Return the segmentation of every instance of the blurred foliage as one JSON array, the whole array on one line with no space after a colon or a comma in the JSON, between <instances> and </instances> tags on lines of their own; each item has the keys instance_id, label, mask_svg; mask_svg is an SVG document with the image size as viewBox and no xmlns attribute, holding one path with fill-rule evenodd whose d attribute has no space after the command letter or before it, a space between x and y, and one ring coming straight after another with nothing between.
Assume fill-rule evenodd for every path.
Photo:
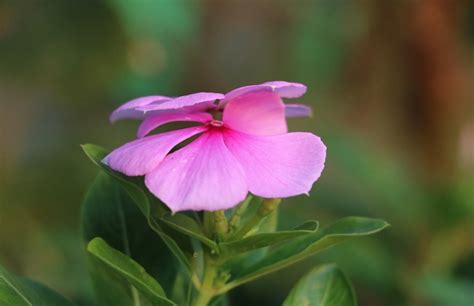
<instances>
[{"instance_id":1,"label":"blurred foliage","mask_svg":"<svg viewBox=\"0 0 474 306\"><path fill-rule=\"evenodd\" d=\"M278 305L303 273L316 263L337 262L353 281L361 305L472 305L474 298L474 245L472 241L474 210L474 124L473 119L474 5L471 1L415 0L384 1L298 0L289 5L287 1L152 0L66 1L5 1L0 2L0 226L0 261L8 270L27 275L52 287L80 305L90 305L91 289L85 270L85 252L80 240L78 215L83 194L97 172L83 156L78 144L91 141L111 148L134 137L136 122L125 122L110 126L106 116L118 105L134 97L152 94L179 95L197 91L224 92L238 86L279 79L307 83L310 92L299 101L314 106L314 119L290 121L290 129L312 131L322 136L328 147L328 158L325 172L310 196L285 200L279 217L281 228L289 228L311 217L326 222L347 215L361 215L386 219L393 227L380 236L340 246L283 272L257 281L231 292L231 305Z\"/></svg>"}]
</instances>

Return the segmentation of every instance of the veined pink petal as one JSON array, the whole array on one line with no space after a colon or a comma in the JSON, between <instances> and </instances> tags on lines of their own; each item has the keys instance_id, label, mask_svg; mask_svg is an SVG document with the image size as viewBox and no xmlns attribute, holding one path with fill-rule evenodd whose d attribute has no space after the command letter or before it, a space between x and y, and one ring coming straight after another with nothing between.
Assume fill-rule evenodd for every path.
<instances>
[{"instance_id":1,"label":"veined pink petal","mask_svg":"<svg viewBox=\"0 0 474 306\"><path fill-rule=\"evenodd\" d=\"M143 111L137 110L137 108L154 103L158 103L172 99L165 96L146 96L144 97L136 98L122 105L113 112L112 113L109 118L111 122L114 122L121 119L141 119L143 116Z\"/></svg>"},{"instance_id":2,"label":"veined pink petal","mask_svg":"<svg viewBox=\"0 0 474 306\"><path fill-rule=\"evenodd\" d=\"M141 138L145 136L154 129L164 124L172 122L181 121L191 121L204 123L212 120L212 115L208 113L202 112L198 112L194 113L163 113L159 114L151 115L145 118L139 127L137 134L138 137Z\"/></svg>"},{"instance_id":3,"label":"veined pink petal","mask_svg":"<svg viewBox=\"0 0 474 306\"><path fill-rule=\"evenodd\" d=\"M287 133L287 126L285 118L285 107L279 96L275 93L269 92L255 92L239 96L231 100L226 106L223 113L223 118L224 124L232 129L249 134L256 135L275 135Z\"/></svg>"},{"instance_id":4,"label":"veined pink petal","mask_svg":"<svg viewBox=\"0 0 474 306\"><path fill-rule=\"evenodd\" d=\"M189 145L167 156L157 168L145 177L145 182L150 191L163 201L173 212L188 210L202 210L211 211L230 208L244 200L247 193L247 187L243 170L239 163L226 147L223 141L222 133L217 130L210 130Z\"/></svg>"},{"instance_id":5,"label":"veined pink petal","mask_svg":"<svg viewBox=\"0 0 474 306\"><path fill-rule=\"evenodd\" d=\"M286 104L285 107L285 113L286 117L311 117L312 115L312 111L311 107L308 106L303 104Z\"/></svg>"},{"instance_id":6,"label":"veined pink petal","mask_svg":"<svg viewBox=\"0 0 474 306\"><path fill-rule=\"evenodd\" d=\"M224 98L224 95L217 93L200 92L171 99L163 103L157 104L149 104L138 108L138 109L146 112L162 110L179 109L196 105L201 104L209 105L213 105L213 101Z\"/></svg>"},{"instance_id":7,"label":"veined pink petal","mask_svg":"<svg viewBox=\"0 0 474 306\"><path fill-rule=\"evenodd\" d=\"M160 134L147 137L130 142L116 149L104 158L103 162L115 170L129 176L139 176L147 174L153 170L177 144L197 134L205 131L208 127L200 126Z\"/></svg>"},{"instance_id":8,"label":"veined pink petal","mask_svg":"<svg viewBox=\"0 0 474 306\"><path fill-rule=\"evenodd\" d=\"M224 135L225 144L240 163L245 172L249 191L258 196L269 198L275 198L288 197L308 193L314 183L319 177L324 167L326 148L320 138L310 133L290 133L281 135L264 137L248 135L234 131L228 130Z\"/></svg>"},{"instance_id":9,"label":"veined pink petal","mask_svg":"<svg viewBox=\"0 0 474 306\"><path fill-rule=\"evenodd\" d=\"M239 96L247 94L247 93L264 91L269 92L274 92L282 98L296 98L302 96L306 91L306 85L299 83L294 83L283 81L272 81L256 85L251 85L238 88L233 90L226 94L224 99L220 103L221 107L231 100Z\"/></svg>"}]
</instances>

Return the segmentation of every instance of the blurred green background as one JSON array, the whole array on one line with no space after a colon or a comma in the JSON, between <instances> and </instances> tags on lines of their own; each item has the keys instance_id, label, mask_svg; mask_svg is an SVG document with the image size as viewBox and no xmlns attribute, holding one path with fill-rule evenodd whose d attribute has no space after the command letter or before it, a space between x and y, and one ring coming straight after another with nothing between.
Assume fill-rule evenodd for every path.
<instances>
[{"instance_id":1,"label":"blurred green background","mask_svg":"<svg viewBox=\"0 0 474 306\"><path fill-rule=\"evenodd\" d=\"M354 281L360 305L474 305L474 2L461 0L267 1L144 0L72 1L37 0L33 1L0 1L0 263L12 271L32 277L56 289L80 305L93 305L79 232L79 212L82 196L97 172L80 150L79 143L92 142L111 149L133 138L138 123L125 121L110 126L107 115L116 107L131 98L153 94L179 95L200 91L225 92L239 86L273 80L297 81L308 85L308 93L298 101L313 106L314 118L290 121L290 129L312 131L322 137L328 147L326 169L309 198L304 196L285 200L280 217L281 227L289 227L307 219L317 219L326 224L342 216L357 215L384 218L392 224L391 228L376 236L336 247L298 265L235 290L231 295L232 305L279 305L297 279L312 266L324 262L337 262Z\"/></svg>"}]
</instances>

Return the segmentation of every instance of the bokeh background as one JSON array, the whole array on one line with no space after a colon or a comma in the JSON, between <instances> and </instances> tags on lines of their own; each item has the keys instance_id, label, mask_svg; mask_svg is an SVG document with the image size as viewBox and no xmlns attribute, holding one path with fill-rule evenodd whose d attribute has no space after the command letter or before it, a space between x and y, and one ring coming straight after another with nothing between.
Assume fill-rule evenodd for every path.
<instances>
[{"instance_id":1,"label":"bokeh background","mask_svg":"<svg viewBox=\"0 0 474 306\"><path fill-rule=\"evenodd\" d=\"M289 227L307 219L319 219L324 225L342 216L357 215L385 218L393 226L379 235L338 246L298 265L234 291L231 298L232 305L279 305L294 282L311 266L325 262L336 262L345 270L355 285L360 305L474 305L474 2L459 0L380 0L260 1L152 0L69 1L39 0L34 1L0 1L0 263L10 270L46 283L80 305L93 305L79 232L79 214L82 197L97 170L82 154L79 144L89 142L112 148L133 138L137 122L108 123L108 115L118 105L132 98L152 94L179 95L200 91L225 92L239 86L273 80L299 81L308 85L308 93L298 101L313 106L314 118L289 121L292 130L308 130L320 135L328 146L327 168L309 197L299 197L284 201L280 221L282 227Z\"/></svg>"}]
</instances>

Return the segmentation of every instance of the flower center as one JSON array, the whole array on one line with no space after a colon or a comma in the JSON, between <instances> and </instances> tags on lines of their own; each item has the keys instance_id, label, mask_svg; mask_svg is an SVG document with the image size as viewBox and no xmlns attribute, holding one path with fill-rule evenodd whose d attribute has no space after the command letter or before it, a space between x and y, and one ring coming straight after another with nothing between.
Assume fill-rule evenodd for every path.
<instances>
[{"instance_id":1,"label":"flower center","mask_svg":"<svg viewBox=\"0 0 474 306\"><path fill-rule=\"evenodd\" d=\"M214 119L210 121L209 124L214 127L222 127L224 123L222 122L224 121Z\"/></svg>"}]
</instances>

